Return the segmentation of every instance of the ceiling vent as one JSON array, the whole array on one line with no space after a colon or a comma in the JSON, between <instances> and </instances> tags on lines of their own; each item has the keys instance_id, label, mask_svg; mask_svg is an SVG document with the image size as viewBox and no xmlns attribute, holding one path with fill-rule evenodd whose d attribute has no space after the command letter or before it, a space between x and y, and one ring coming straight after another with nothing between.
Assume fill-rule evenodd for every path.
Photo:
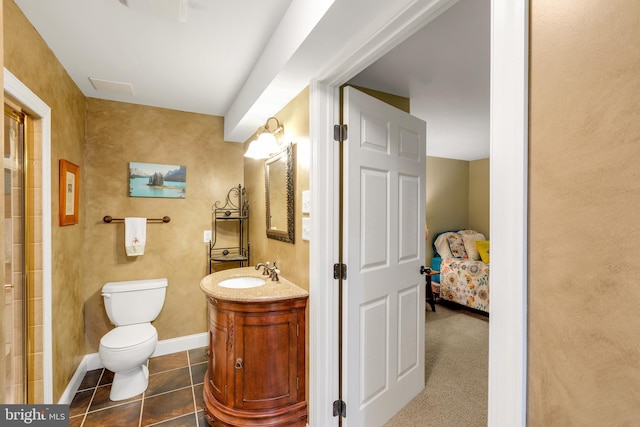
<instances>
[{"instance_id":1,"label":"ceiling vent","mask_svg":"<svg viewBox=\"0 0 640 427\"><path fill-rule=\"evenodd\" d=\"M119 0L119 2L133 10L150 15L161 17L180 22L186 22L188 17L188 0Z\"/></svg>"},{"instance_id":2,"label":"ceiling vent","mask_svg":"<svg viewBox=\"0 0 640 427\"><path fill-rule=\"evenodd\" d=\"M132 84L99 79L89 77L89 79L93 86L97 91L106 92L115 94L128 95L135 96Z\"/></svg>"}]
</instances>

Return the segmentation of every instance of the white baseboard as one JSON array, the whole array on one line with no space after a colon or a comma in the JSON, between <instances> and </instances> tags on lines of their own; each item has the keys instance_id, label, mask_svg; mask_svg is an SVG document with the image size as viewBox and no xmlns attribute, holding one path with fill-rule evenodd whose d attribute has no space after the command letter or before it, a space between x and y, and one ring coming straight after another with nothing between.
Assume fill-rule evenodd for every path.
<instances>
[{"instance_id":1,"label":"white baseboard","mask_svg":"<svg viewBox=\"0 0 640 427\"><path fill-rule=\"evenodd\" d=\"M208 333L204 332L202 333L186 336L164 340L159 341L155 351L154 352L151 357L155 357L182 351L208 346L209 342Z\"/></svg>"},{"instance_id":2,"label":"white baseboard","mask_svg":"<svg viewBox=\"0 0 640 427\"><path fill-rule=\"evenodd\" d=\"M66 388L58 402L58 404L70 404L82 381L87 371L97 368L88 368L89 359L91 359L93 355L86 355L81 361L79 365ZM93 354L99 359L97 356L97 352Z\"/></svg>"},{"instance_id":3,"label":"white baseboard","mask_svg":"<svg viewBox=\"0 0 640 427\"><path fill-rule=\"evenodd\" d=\"M155 350L151 357L155 357L173 353L208 346L208 333L202 333L159 341ZM66 388L58 402L60 404L70 404L87 372L92 370L104 368L98 353L92 353L84 356Z\"/></svg>"}]
</instances>

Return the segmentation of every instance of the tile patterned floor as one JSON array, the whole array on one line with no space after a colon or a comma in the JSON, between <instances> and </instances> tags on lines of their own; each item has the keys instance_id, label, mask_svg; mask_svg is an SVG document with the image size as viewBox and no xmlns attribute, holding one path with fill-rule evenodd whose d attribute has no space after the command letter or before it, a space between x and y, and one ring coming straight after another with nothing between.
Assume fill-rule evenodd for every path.
<instances>
[{"instance_id":1,"label":"tile patterned floor","mask_svg":"<svg viewBox=\"0 0 640 427\"><path fill-rule=\"evenodd\" d=\"M153 426L164 427L208 427L203 412L203 384L207 363L206 347L152 358L149 361L149 385L144 393L124 401L112 402L109 398L113 373L105 369L99 369L87 372L70 406L70 427L108 426L135 427Z\"/></svg>"}]
</instances>

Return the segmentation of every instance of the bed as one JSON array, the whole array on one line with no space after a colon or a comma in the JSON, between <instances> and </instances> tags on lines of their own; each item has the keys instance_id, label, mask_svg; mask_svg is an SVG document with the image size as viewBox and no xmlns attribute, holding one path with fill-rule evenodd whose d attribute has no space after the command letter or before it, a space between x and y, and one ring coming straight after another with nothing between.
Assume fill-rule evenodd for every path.
<instances>
[{"instance_id":1,"label":"bed","mask_svg":"<svg viewBox=\"0 0 640 427\"><path fill-rule=\"evenodd\" d=\"M440 274L432 277L432 288L434 293L439 295L440 299L455 303L488 314L489 310L489 241L482 234L472 230L454 230L437 233L434 237L433 247L434 253L431 268L440 272Z\"/></svg>"}]
</instances>

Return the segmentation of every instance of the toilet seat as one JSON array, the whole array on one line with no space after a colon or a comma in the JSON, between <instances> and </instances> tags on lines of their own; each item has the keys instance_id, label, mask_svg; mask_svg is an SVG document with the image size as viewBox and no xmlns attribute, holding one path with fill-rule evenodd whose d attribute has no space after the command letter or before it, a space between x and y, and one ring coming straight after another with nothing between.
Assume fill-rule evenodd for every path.
<instances>
[{"instance_id":1,"label":"toilet seat","mask_svg":"<svg viewBox=\"0 0 640 427\"><path fill-rule=\"evenodd\" d=\"M157 341L157 330L149 323L136 324L116 327L103 336L100 341L100 345L103 349L111 352L124 351L128 351L148 345L151 341Z\"/></svg>"}]
</instances>

